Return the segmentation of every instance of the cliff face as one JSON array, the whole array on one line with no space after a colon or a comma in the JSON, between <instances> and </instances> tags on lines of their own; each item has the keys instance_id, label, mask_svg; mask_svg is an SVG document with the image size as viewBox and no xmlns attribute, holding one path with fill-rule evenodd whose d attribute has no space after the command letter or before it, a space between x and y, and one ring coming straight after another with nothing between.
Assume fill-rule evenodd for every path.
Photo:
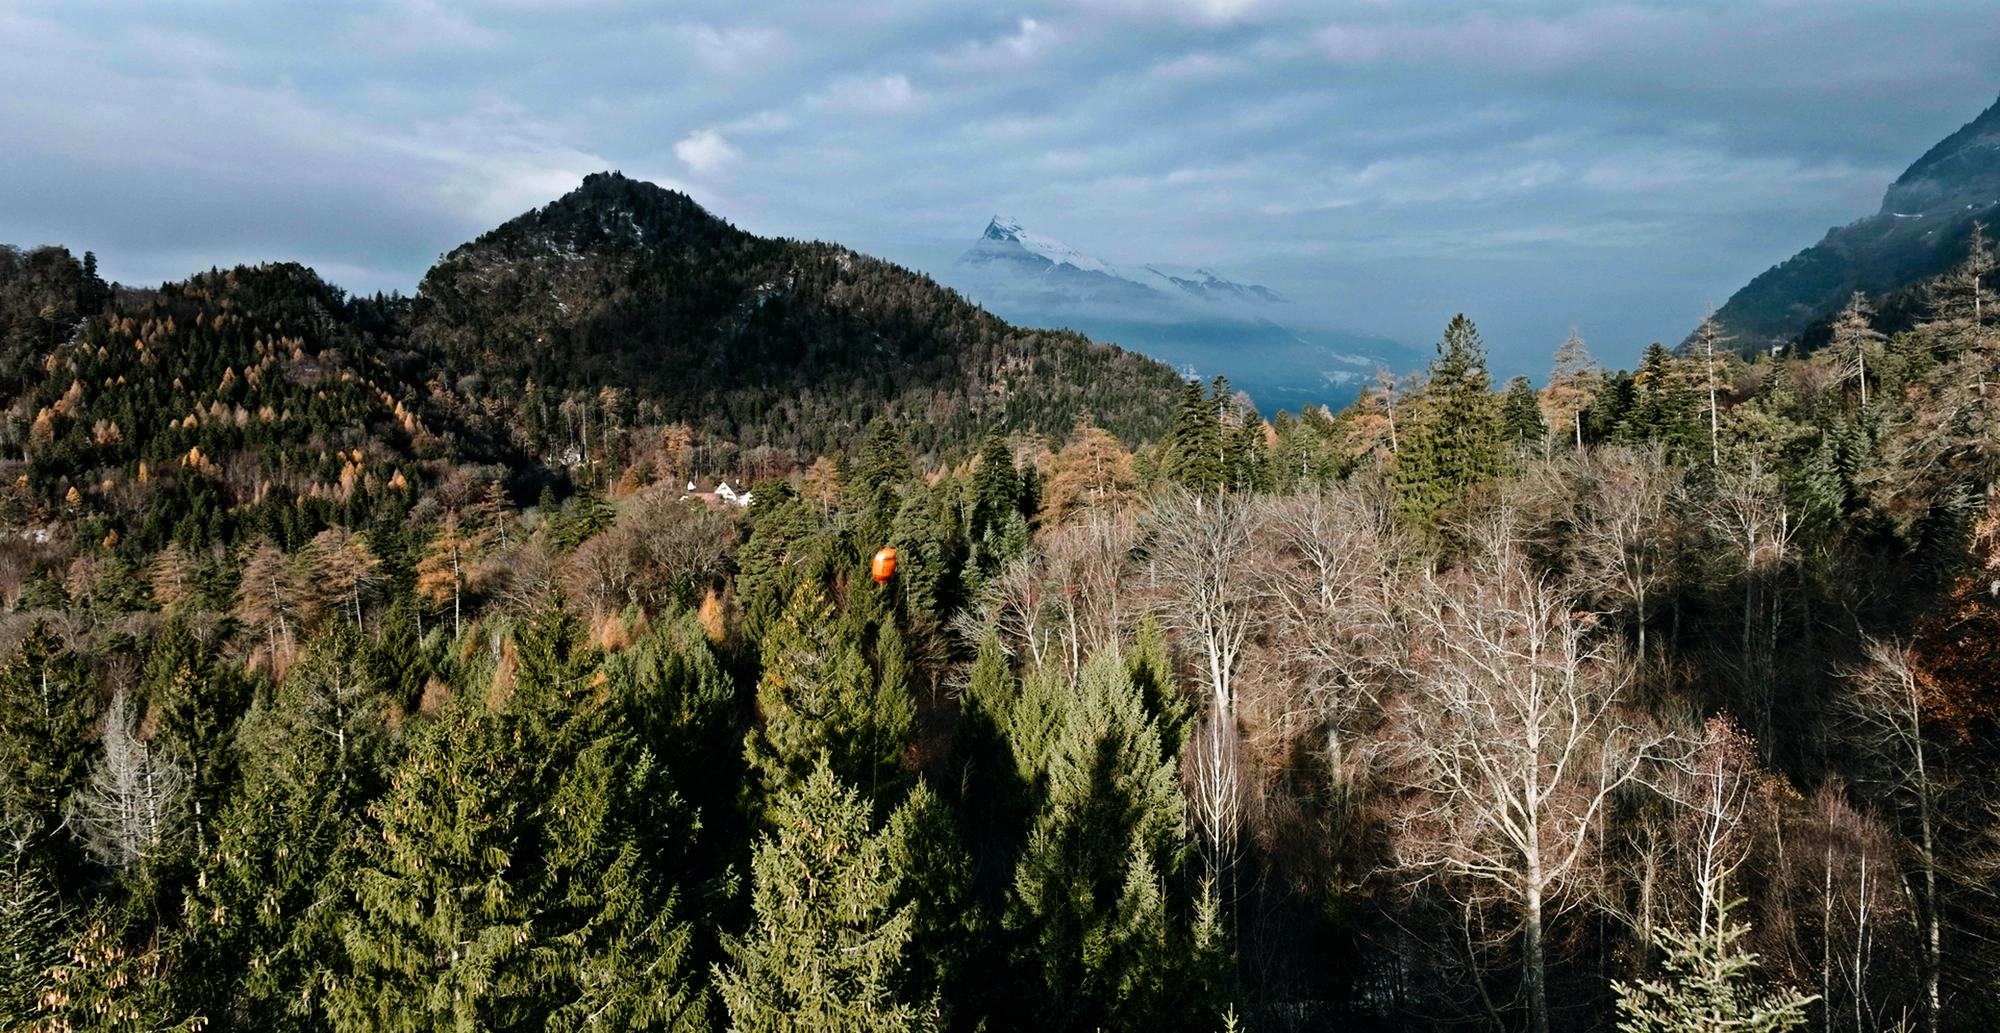
<instances>
[{"instance_id":1,"label":"cliff face","mask_svg":"<svg viewBox=\"0 0 2000 1033\"><path fill-rule=\"evenodd\" d=\"M1961 259L1974 222L1992 222L2000 205L2000 102L1929 150L1889 186L1880 212L1831 231L1821 241L1755 278L1729 299L1716 315L1740 351L1748 352L1785 343L1842 305L1856 289L1875 296L1903 288L1946 270Z\"/></svg>"}]
</instances>

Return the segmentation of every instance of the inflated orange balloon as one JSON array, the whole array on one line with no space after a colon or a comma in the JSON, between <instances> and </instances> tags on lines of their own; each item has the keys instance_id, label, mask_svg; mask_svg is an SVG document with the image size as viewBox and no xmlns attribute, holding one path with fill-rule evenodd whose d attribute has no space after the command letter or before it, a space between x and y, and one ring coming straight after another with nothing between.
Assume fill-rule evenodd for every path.
<instances>
[{"instance_id":1,"label":"inflated orange balloon","mask_svg":"<svg viewBox=\"0 0 2000 1033\"><path fill-rule=\"evenodd\" d=\"M873 580L878 583L885 583L894 575L897 559L897 551L891 547L886 547L877 551L873 556L872 569Z\"/></svg>"}]
</instances>

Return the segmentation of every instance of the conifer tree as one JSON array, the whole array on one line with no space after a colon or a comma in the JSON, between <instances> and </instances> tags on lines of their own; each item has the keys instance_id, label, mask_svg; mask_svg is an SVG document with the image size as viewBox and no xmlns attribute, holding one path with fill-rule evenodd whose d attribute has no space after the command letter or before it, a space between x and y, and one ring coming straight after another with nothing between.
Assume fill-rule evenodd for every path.
<instances>
[{"instance_id":1,"label":"conifer tree","mask_svg":"<svg viewBox=\"0 0 2000 1033\"><path fill-rule=\"evenodd\" d=\"M1213 494L1224 486L1225 472L1222 461L1222 434L1216 405L1204 392L1199 381L1189 381L1184 385L1172 430L1163 445L1159 469L1164 478L1197 494Z\"/></svg>"},{"instance_id":2,"label":"conifer tree","mask_svg":"<svg viewBox=\"0 0 2000 1033\"><path fill-rule=\"evenodd\" d=\"M987 439L980 453L979 464L974 473L973 485L975 507L967 534L976 541L989 529L1005 522L1007 514L1019 512L1021 481L1012 450L1003 436L991 435Z\"/></svg>"},{"instance_id":3,"label":"conifer tree","mask_svg":"<svg viewBox=\"0 0 2000 1033\"><path fill-rule=\"evenodd\" d=\"M708 891L734 877L729 873L747 850L749 836L738 798L747 776L736 686L715 653L696 613L685 611L655 625L654 633L605 662L606 683L626 687L625 720L653 763L662 766L675 789L674 796L633 800L633 823L644 860L656 871L685 870L683 885L708 884ZM699 817L692 840L679 825L684 810ZM699 924L707 915L689 915Z\"/></svg>"},{"instance_id":4,"label":"conifer tree","mask_svg":"<svg viewBox=\"0 0 2000 1033\"><path fill-rule=\"evenodd\" d=\"M66 822L79 834L89 852L108 868L148 884L165 862L178 856L186 828L187 774L141 736L142 714L126 690L115 692L106 712L100 739L100 754L92 765L88 781L68 800Z\"/></svg>"},{"instance_id":5,"label":"conifer tree","mask_svg":"<svg viewBox=\"0 0 2000 1033\"><path fill-rule=\"evenodd\" d=\"M1516 376L1510 380L1501 404L1501 422L1505 438L1510 442L1521 444L1541 443L1547 432L1540 401L1527 376Z\"/></svg>"},{"instance_id":6,"label":"conifer tree","mask_svg":"<svg viewBox=\"0 0 2000 1033\"><path fill-rule=\"evenodd\" d=\"M80 924L78 933L65 945L61 961L50 970L48 980L53 986L44 992L33 1019L22 1028L29 1033L199 1033L210 1025L207 1015L190 1014L173 999L174 981L167 977L176 970L181 948L178 936L137 936L112 906L100 905Z\"/></svg>"},{"instance_id":7,"label":"conifer tree","mask_svg":"<svg viewBox=\"0 0 2000 1033\"><path fill-rule=\"evenodd\" d=\"M49 971L60 962L62 949L59 902L52 886L36 867L26 861L22 851L14 848L0 864L0 1029L25 1029L50 987ZM10 829L0 828L0 833L11 833Z\"/></svg>"},{"instance_id":8,"label":"conifer tree","mask_svg":"<svg viewBox=\"0 0 2000 1033\"><path fill-rule=\"evenodd\" d=\"M930 847L896 842L932 823L907 811L932 807L929 792L920 789L880 831L873 827L871 804L858 790L843 783L822 758L804 778L780 788L767 811L768 832L757 843L751 865L753 923L743 936L724 938L731 963L718 972L719 991L735 1033L764 1033L933 1030L943 1028L945 1000L913 944L927 919L922 902L905 893L906 872L898 864L920 859Z\"/></svg>"},{"instance_id":9,"label":"conifer tree","mask_svg":"<svg viewBox=\"0 0 2000 1033\"><path fill-rule=\"evenodd\" d=\"M1255 409L1251 408L1239 414L1235 427L1226 429L1224 445L1224 482L1229 489L1241 493L1268 491L1272 486L1269 445L1266 437L1266 424Z\"/></svg>"},{"instance_id":10,"label":"conifer tree","mask_svg":"<svg viewBox=\"0 0 2000 1033\"><path fill-rule=\"evenodd\" d=\"M1584 445L1584 413L1589 407L1603 377L1603 372L1589 352L1582 337L1573 329L1554 355L1554 365L1543 396L1548 408L1549 422L1560 436L1579 449Z\"/></svg>"},{"instance_id":11,"label":"conifer tree","mask_svg":"<svg viewBox=\"0 0 2000 1033\"><path fill-rule=\"evenodd\" d=\"M380 619L375 647L369 654L375 678L386 687L391 700L405 712L414 712L418 709L429 672L420 639L420 611L415 597L406 592L396 595Z\"/></svg>"},{"instance_id":12,"label":"conifer tree","mask_svg":"<svg viewBox=\"0 0 2000 1033\"><path fill-rule=\"evenodd\" d=\"M955 519L930 488L919 481L910 485L890 530L888 540L898 551L897 578L905 610L913 617L935 626L946 616L952 587L947 581L956 560ZM1008 514L1018 518L1018 513L1009 509Z\"/></svg>"},{"instance_id":13,"label":"conifer tree","mask_svg":"<svg viewBox=\"0 0 2000 1033\"><path fill-rule=\"evenodd\" d=\"M1043 520L1060 519L1076 509L1106 507L1127 501L1136 485L1131 457L1111 434L1093 425L1087 413L1074 427L1067 442L1056 455L1043 509Z\"/></svg>"},{"instance_id":14,"label":"conifer tree","mask_svg":"<svg viewBox=\"0 0 2000 1033\"><path fill-rule=\"evenodd\" d=\"M855 514L864 543L885 540L892 521L900 506L899 496L903 484L911 478L913 471L908 446L903 436L889 420L879 419L870 424L865 438L855 457L839 474L845 490L847 507Z\"/></svg>"},{"instance_id":15,"label":"conifer tree","mask_svg":"<svg viewBox=\"0 0 2000 1033\"><path fill-rule=\"evenodd\" d=\"M1103 653L1087 663L1075 689L1065 690L1047 678L1032 680L1022 695L1011 729L1019 763L1036 774L1038 803L1004 923L1014 936L1015 959L1033 1027L1052 1030L1214 1028L1221 957L1210 926L1190 931L1176 919L1186 903L1175 896L1186 854L1187 820L1178 782L1178 760L1163 747L1160 728L1120 656Z\"/></svg>"},{"instance_id":16,"label":"conifer tree","mask_svg":"<svg viewBox=\"0 0 2000 1033\"><path fill-rule=\"evenodd\" d=\"M46 621L36 620L13 654L0 667L0 825L35 858L55 863L74 856L67 838L55 835L62 821L63 797L81 781L91 756L89 742L102 704L84 661L65 647Z\"/></svg>"},{"instance_id":17,"label":"conifer tree","mask_svg":"<svg viewBox=\"0 0 2000 1033\"><path fill-rule=\"evenodd\" d=\"M463 632L463 598L471 584L470 573L474 561L487 545L487 531L477 528L462 527L455 513L448 513L445 522L416 565L416 590L419 595L436 603L450 602L454 637Z\"/></svg>"},{"instance_id":18,"label":"conifer tree","mask_svg":"<svg viewBox=\"0 0 2000 1033\"><path fill-rule=\"evenodd\" d=\"M900 638L891 622L884 622L875 635L881 671L872 668L860 647L870 623L851 614L839 621L816 580L800 583L779 621L762 642L764 670L756 695L763 726L749 735L746 745L748 760L760 771L768 792L806 776L823 758L843 781L874 793L894 787L900 780L899 760L914 722L914 704L908 693L908 672Z\"/></svg>"},{"instance_id":19,"label":"conifer tree","mask_svg":"<svg viewBox=\"0 0 2000 1033\"><path fill-rule=\"evenodd\" d=\"M287 554L267 538L247 548L235 616L263 637L274 672L290 660L318 612L316 593L299 558Z\"/></svg>"},{"instance_id":20,"label":"conifer tree","mask_svg":"<svg viewBox=\"0 0 2000 1033\"><path fill-rule=\"evenodd\" d=\"M1453 317L1437 347L1438 357L1431 362L1421 418L1402 437L1391 474L1407 514L1425 522L1466 489L1497 478L1503 470L1501 413L1491 388L1484 347L1472 322L1461 314Z\"/></svg>"},{"instance_id":21,"label":"conifer tree","mask_svg":"<svg viewBox=\"0 0 2000 1033\"><path fill-rule=\"evenodd\" d=\"M208 826L220 808L225 786L230 782L229 747L243 692L234 670L211 663L211 650L197 639L183 618L171 618L156 640L143 677L146 699L158 715L158 732L153 743L188 776L187 803L197 855L206 852L210 842Z\"/></svg>"},{"instance_id":22,"label":"conifer tree","mask_svg":"<svg viewBox=\"0 0 2000 1033\"><path fill-rule=\"evenodd\" d=\"M990 904L997 901L1012 878L1014 865L1033 806L1010 747L1009 725L1020 691L997 634L989 629L980 645L969 681L961 697L961 716L953 732L945 788L953 797L973 866L971 877L974 890Z\"/></svg>"},{"instance_id":23,"label":"conifer tree","mask_svg":"<svg viewBox=\"0 0 2000 1033\"><path fill-rule=\"evenodd\" d=\"M1851 378L1858 383L1861 406L1865 409L1868 404L1868 369L1870 358L1880 354L1885 336L1873 328L1871 320L1873 313L1864 293L1856 291L1834 319L1830 346L1841 366L1840 373L1843 380Z\"/></svg>"},{"instance_id":24,"label":"conifer tree","mask_svg":"<svg viewBox=\"0 0 2000 1033\"><path fill-rule=\"evenodd\" d=\"M1614 982L1611 989L1618 995L1619 1033L1785 1033L1806 1024L1806 1007L1818 998L1788 988L1760 991L1748 984L1759 957L1737 946L1749 927L1728 920L1731 903L1717 884L1705 897L1715 900L1715 914L1700 933L1662 928L1655 935L1656 944L1664 953L1668 978L1631 984Z\"/></svg>"},{"instance_id":25,"label":"conifer tree","mask_svg":"<svg viewBox=\"0 0 2000 1033\"><path fill-rule=\"evenodd\" d=\"M629 734L614 704L625 696L625 686L595 683L598 656L582 644L581 628L559 600L548 604L517 640L519 662L511 693L466 694L453 699L440 721L423 729L374 812L379 833L356 877L357 912L341 924L352 973L336 985L328 1005L337 1029L531 1028L574 1031L605 1022L606 1028L700 1029L703 1005L684 970L691 930L675 917L676 894L642 863L635 808L661 820L663 803L675 797L659 761ZM676 807L669 818L685 835L694 820Z\"/></svg>"},{"instance_id":26,"label":"conifer tree","mask_svg":"<svg viewBox=\"0 0 2000 1033\"><path fill-rule=\"evenodd\" d=\"M1675 358L1662 344L1656 342L1649 346L1633 379L1634 400L1620 427L1618 436L1627 443L1658 442L1665 446L1670 457L1683 462L1698 452L1705 443L1706 433L1701 421L1701 401L1695 392L1683 362Z\"/></svg>"},{"instance_id":27,"label":"conifer tree","mask_svg":"<svg viewBox=\"0 0 2000 1033\"><path fill-rule=\"evenodd\" d=\"M616 511L594 486L586 486L577 492L548 523L549 542L559 552L565 554L573 552L583 544L611 527L616 518ZM491 529L471 528L458 532L471 543L480 545Z\"/></svg>"},{"instance_id":28,"label":"conifer tree","mask_svg":"<svg viewBox=\"0 0 2000 1033\"><path fill-rule=\"evenodd\" d=\"M347 622L329 622L269 697L244 717L239 734L241 770L233 793L215 825L215 847L200 859L200 877L189 899L188 973L179 981L207 1014L226 1017L222 1025L260 1030L324 1029L327 986L341 977L339 919L352 893L352 875L360 859L365 807L379 790L377 773L389 742L395 685L377 675L367 644Z\"/></svg>"}]
</instances>

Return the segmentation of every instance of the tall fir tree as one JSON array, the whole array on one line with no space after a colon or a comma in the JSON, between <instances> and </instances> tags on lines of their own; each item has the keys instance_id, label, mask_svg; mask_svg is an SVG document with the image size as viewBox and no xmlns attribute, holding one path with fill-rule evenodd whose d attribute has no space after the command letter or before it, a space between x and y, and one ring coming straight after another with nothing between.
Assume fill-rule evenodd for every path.
<instances>
[{"instance_id":1,"label":"tall fir tree","mask_svg":"<svg viewBox=\"0 0 2000 1033\"><path fill-rule=\"evenodd\" d=\"M1485 351L1474 324L1462 314L1455 316L1448 325L1430 367L1420 418L1402 435L1391 473L1406 513L1425 523L1466 489L1496 479L1504 470L1500 408L1492 392Z\"/></svg>"},{"instance_id":2,"label":"tall fir tree","mask_svg":"<svg viewBox=\"0 0 2000 1033\"><path fill-rule=\"evenodd\" d=\"M1517 444L1539 444L1546 437L1548 430L1543 414L1540 400L1527 377L1517 376L1510 380L1501 402L1501 423L1506 441Z\"/></svg>"},{"instance_id":3,"label":"tall fir tree","mask_svg":"<svg viewBox=\"0 0 2000 1033\"><path fill-rule=\"evenodd\" d=\"M1166 479L1198 494L1211 494L1222 489L1225 483L1225 471L1223 463L1222 431L1215 403L1206 395L1200 382L1191 380L1184 385L1172 430L1161 448L1160 472Z\"/></svg>"},{"instance_id":4,"label":"tall fir tree","mask_svg":"<svg viewBox=\"0 0 2000 1033\"><path fill-rule=\"evenodd\" d=\"M188 800L196 853L205 854L211 842L209 827L221 806L224 789L232 781L230 741L245 693L233 667L211 663L211 650L197 639L184 619L175 617L162 630L147 661L143 679L146 701L159 717L155 746L189 775Z\"/></svg>"},{"instance_id":5,"label":"tall fir tree","mask_svg":"<svg viewBox=\"0 0 2000 1033\"><path fill-rule=\"evenodd\" d=\"M873 622L851 611L839 619L816 580L799 584L783 615L762 643L764 670L756 695L762 725L747 737L746 750L751 763L760 771L767 792L775 792L785 783L803 778L824 760L845 783L861 787L875 799L902 783L900 760L916 716L908 690L908 664L893 621ZM873 637L879 663L872 666L861 644ZM850 608L867 598L868 587L851 595Z\"/></svg>"},{"instance_id":6,"label":"tall fir tree","mask_svg":"<svg viewBox=\"0 0 2000 1033\"><path fill-rule=\"evenodd\" d=\"M396 686L380 677L367 643L349 623L330 620L267 699L260 700L242 720L237 740L242 760L233 791L215 823L214 845L199 861L199 877L189 894L186 963L179 977L184 993L223 1029L308 1031L326 1028L326 990L344 975L339 929L361 853L366 806L377 795L393 734Z\"/></svg>"},{"instance_id":7,"label":"tall fir tree","mask_svg":"<svg viewBox=\"0 0 2000 1033\"><path fill-rule=\"evenodd\" d=\"M979 463L973 475L975 506L968 533L975 540L983 536L987 530L1004 524L1009 514L1019 512L1022 485L1012 448L1004 437L993 435L988 437L980 452Z\"/></svg>"},{"instance_id":8,"label":"tall fir tree","mask_svg":"<svg viewBox=\"0 0 2000 1033\"><path fill-rule=\"evenodd\" d=\"M26 1029L52 987L48 973L62 961L62 916L60 902L49 880L18 850L8 850L0 860L0 1029ZM0 833L11 833L10 829L0 828Z\"/></svg>"},{"instance_id":9,"label":"tall fir tree","mask_svg":"<svg viewBox=\"0 0 2000 1033\"><path fill-rule=\"evenodd\" d=\"M1224 427L1224 483L1232 491L1246 494L1270 490L1273 484L1266 424L1254 407L1238 412L1234 426Z\"/></svg>"},{"instance_id":10,"label":"tall fir tree","mask_svg":"<svg viewBox=\"0 0 2000 1033\"><path fill-rule=\"evenodd\" d=\"M561 1030L604 1028L691 1030L705 1026L703 999L686 969L691 930L677 915L677 889L644 863L636 814L690 835L695 816L669 804L677 798L658 758L631 734L625 687L605 680L574 616L555 599L519 636L514 685L456 696L438 722L423 729L374 810L377 832L356 878L356 912L342 924L342 937L352 972L338 983L328 1001L336 1029L399 1030L514 1028Z\"/></svg>"},{"instance_id":11,"label":"tall fir tree","mask_svg":"<svg viewBox=\"0 0 2000 1033\"><path fill-rule=\"evenodd\" d=\"M1182 893L1188 826L1178 782L1179 760L1163 744L1161 728L1122 657L1108 652L1089 661L1073 690L1051 679L1030 679L1018 703L1012 729L1019 766L1033 772L1037 803L1005 918L1022 987L1015 1001L1026 1008L1014 1023L1047 1030L1139 1029L1214 1029L1219 1020L1223 956L1210 913L1190 926L1183 917L1194 909Z\"/></svg>"},{"instance_id":12,"label":"tall fir tree","mask_svg":"<svg viewBox=\"0 0 2000 1033\"><path fill-rule=\"evenodd\" d=\"M12 655L0 667L0 825L31 859L55 866L51 871L70 866L78 854L71 838L57 834L63 823L63 799L82 780L90 760L90 742L103 703L85 660L65 647L46 620L36 620Z\"/></svg>"},{"instance_id":13,"label":"tall fir tree","mask_svg":"<svg viewBox=\"0 0 2000 1033\"><path fill-rule=\"evenodd\" d=\"M1656 342L1648 347L1632 380L1634 396L1633 403L1618 431L1618 437L1628 443L1657 442L1663 445L1671 457L1682 462L1708 448L1708 436L1702 417L1702 401L1696 391L1686 363L1676 358L1660 343Z\"/></svg>"},{"instance_id":14,"label":"tall fir tree","mask_svg":"<svg viewBox=\"0 0 2000 1033\"><path fill-rule=\"evenodd\" d=\"M853 513L863 546L870 552L879 544L884 544L899 507L902 487L914 474L907 440L888 419L878 419L870 424L859 450L840 473L847 508Z\"/></svg>"},{"instance_id":15,"label":"tall fir tree","mask_svg":"<svg viewBox=\"0 0 2000 1033\"><path fill-rule=\"evenodd\" d=\"M779 789L766 812L768 830L758 841L751 864L753 922L743 935L724 940L730 960L716 975L733 1033L862 1033L939 1030L945 1026L945 1000L916 944L926 925L938 921L905 888L911 874L900 865L928 858L936 844L898 842L899 837L936 831L934 823L911 811L935 806L927 790L919 789L882 829L874 825L872 805L860 791L840 780L822 757L804 777Z\"/></svg>"}]
</instances>

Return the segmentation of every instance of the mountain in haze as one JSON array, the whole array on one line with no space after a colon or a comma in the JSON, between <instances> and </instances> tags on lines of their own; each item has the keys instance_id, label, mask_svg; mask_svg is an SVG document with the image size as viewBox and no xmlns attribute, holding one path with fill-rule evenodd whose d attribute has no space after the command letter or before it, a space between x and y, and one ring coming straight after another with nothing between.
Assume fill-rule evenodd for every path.
<instances>
[{"instance_id":1,"label":"mountain in haze","mask_svg":"<svg viewBox=\"0 0 2000 1033\"><path fill-rule=\"evenodd\" d=\"M1857 289L1870 295L1888 294L1945 271L1963 259L1974 222L1991 222L2000 203L2000 102L1927 151L1888 188L1879 213L1830 230L1820 242L1764 272L1734 294L1715 315L1738 349L1746 353L1785 344L1842 306Z\"/></svg>"},{"instance_id":2,"label":"mountain in haze","mask_svg":"<svg viewBox=\"0 0 2000 1033\"><path fill-rule=\"evenodd\" d=\"M977 241L954 262L943 278L988 309L1017 324L1067 327L1143 352L1192 376L1225 375L1267 412L1316 405L1345 406L1383 368L1398 372L1419 367L1421 358L1390 339L1300 328L1296 306L1281 293L1261 285L1239 282L1210 269L1150 264L1125 271L1024 226L1019 220L995 216Z\"/></svg>"}]
</instances>

